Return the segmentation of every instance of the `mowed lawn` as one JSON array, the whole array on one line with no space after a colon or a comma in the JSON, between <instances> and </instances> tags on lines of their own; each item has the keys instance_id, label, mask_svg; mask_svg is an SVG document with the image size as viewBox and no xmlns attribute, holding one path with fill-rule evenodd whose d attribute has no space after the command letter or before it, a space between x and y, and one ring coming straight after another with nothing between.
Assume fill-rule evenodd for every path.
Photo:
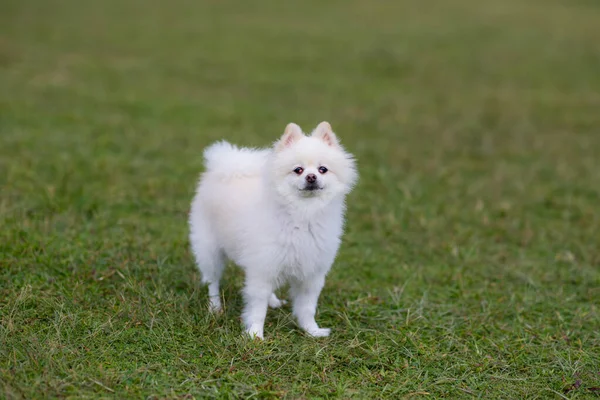
<instances>
[{"instance_id":1,"label":"mowed lawn","mask_svg":"<svg viewBox=\"0 0 600 400\"><path fill-rule=\"evenodd\" d=\"M4 0L0 6L0 398L171 398L366 398L584 399L600 396L600 3L592 0L321 1L289 2L278 1ZM361 181L348 200L347 233L321 298L317 320L334 331L328 339L307 338L291 319L289 307L269 312L263 342L244 339L240 323L242 272L230 267L223 283L226 312L218 317L207 313L207 298L187 242L187 215L206 145L220 138L250 146L270 146L290 120L309 130L326 119L358 159Z\"/></svg>"}]
</instances>

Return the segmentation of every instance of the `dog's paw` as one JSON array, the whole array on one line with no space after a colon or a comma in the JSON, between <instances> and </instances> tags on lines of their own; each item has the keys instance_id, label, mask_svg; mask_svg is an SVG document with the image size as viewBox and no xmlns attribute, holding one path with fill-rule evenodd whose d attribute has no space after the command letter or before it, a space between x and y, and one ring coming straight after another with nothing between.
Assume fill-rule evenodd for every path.
<instances>
[{"instance_id":1,"label":"dog's paw","mask_svg":"<svg viewBox=\"0 0 600 400\"><path fill-rule=\"evenodd\" d=\"M222 305L220 299L221 298L215 297L217 298L210 297L210 302L208 307L210 312L214 314L221 314L223 311Z\"/></svg>"},{"instance_id":2,"label":"dog's paw","mask_svg":"<svg viewBox=\"0 0 600 400\"><path fill-rule=\"evenodd\" d=\"M277 298L275 294L272 294L268 302L269 307L274 309L279 308L287 304L287 302L288 301Z\"/></svg>"},{"instance_id":3,"label":"dog's paw","mask_svg":"<svg viewBox=\"0 0 600 400\"><path fill-rule=\"evenodd\" d=\"M264 328L253 325L246 329L245 333L253 339L259 339L264 340L263 329Z\"/></svg>"},{"instance_id":4,"label":"dog's paw","mask_svg":"<svg viewBox=\"0 0 600 400\"><path fill-rule=\"evenodd\" d=\"M318 328L306 332L313 337L327 337L330 335L331 331L331 329L329 328Z\"/></svg>"}]
</instances>

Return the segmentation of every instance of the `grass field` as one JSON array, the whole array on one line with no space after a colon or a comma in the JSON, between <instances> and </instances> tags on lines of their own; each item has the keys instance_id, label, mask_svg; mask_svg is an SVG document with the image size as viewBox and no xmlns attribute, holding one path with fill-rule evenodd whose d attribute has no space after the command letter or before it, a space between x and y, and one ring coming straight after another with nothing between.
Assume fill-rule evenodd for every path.
<instances>
[{"instance_id":1,"label":"grass field","mask_svg":"<svg viewBox=\"0 0 600 400\"><path fill-rule=\"evenodd\" d=\"M600 3L592 0L310 1L290 3L278 1L3 0L0 11L0 398L398 398L567 399L598 398L600 389ZM347 234L320 301L318 323L334 329L331 338L314 340L297 329L288 309L269 311L264 343L243 338L240 324L242 273L230 267L224 281L225 314L214 317L206 311L207 296L188 248L186 217L201 164L202 147L221 137L243 145L266 146L276 139L291 120L309 130L322 120L329 120L347 148L357 156L362 180L349 198Z\"/></svg>"}]
</instances>

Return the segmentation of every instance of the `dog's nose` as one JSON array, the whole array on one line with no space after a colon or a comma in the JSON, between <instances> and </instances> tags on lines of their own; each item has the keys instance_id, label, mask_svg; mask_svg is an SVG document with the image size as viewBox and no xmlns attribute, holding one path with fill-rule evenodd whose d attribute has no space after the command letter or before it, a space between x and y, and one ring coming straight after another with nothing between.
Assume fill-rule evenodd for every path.
<instances>
[{"instance_id":1,"label":"dog's nose","mask_svg":"<svg viewBox=\"0 0 600 400\"><path fill-rule=\"evenodd\" d=\"M310 174L306 175L306 178L305 178L308 183L312 183L316 182L317 178L315 174Z\"/></svg>"}]
</instances>

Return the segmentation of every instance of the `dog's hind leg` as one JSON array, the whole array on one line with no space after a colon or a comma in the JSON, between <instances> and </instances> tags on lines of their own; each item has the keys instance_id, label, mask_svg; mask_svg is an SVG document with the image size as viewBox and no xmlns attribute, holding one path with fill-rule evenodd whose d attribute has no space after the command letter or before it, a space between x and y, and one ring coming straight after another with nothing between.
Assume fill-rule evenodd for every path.
<instances>
[{"instance_id":1,"label":"dog's hind leg","mask_svg":"<svg viewBox=\"0 0 600 400\"><path fill-rule=\"evenodd\" d=\"M268 303L269 307L275 309L275 308L279 308L288 303L286 302L288 301L281 299L279 299L276 295L275 293L272 293L269 299Z\"/></svg>"},{"instance_id":2,"label":"dog's hind leg","mask_svg":"<svg viewBox=\"0 0 600 400\"><path fill-rule=\"evenodd\" d=\"M225 266L225 258L223 252L217 245L216 240L211 232L206 220L200 217L199 213L192 213L190 223L191 227L190 236L190 240L193 252L196 260L197 266L201 273L202 277L202 282L208 285L209 307L210 311L214 312L218 312L222 311L222 304L220 296L220 282Z\"/></svg>"}]
</instances>

